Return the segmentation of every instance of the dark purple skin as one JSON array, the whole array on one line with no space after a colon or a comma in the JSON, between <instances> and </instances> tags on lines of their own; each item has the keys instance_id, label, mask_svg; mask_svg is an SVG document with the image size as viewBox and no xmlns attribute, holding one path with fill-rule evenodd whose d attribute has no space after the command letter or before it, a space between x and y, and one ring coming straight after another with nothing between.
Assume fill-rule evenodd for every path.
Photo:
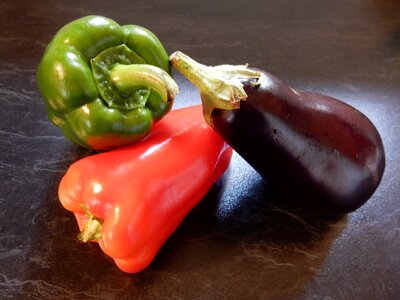
<instances>
[{"instance_id":1,"label":"dark purple skin","mask_svg":"<svg viewBox=\"0 0 400 300\"><path fill-rule=\"evenodd\" d=\"M214 109L211 116L212 126L246 161L268 181L272 183L280 193L293 200L298 205L311 211L326 215L342 215L355 210L364 204L374 192L380 183L385 167L385 156L381 137L372 122L358 110L334 98L315 93L296 91L272 75L263 71L267 79L257 86L248 81L243 82L248 97L246 101L241 101L240 109L230 110Z\"/></svg>"}]
</instances>

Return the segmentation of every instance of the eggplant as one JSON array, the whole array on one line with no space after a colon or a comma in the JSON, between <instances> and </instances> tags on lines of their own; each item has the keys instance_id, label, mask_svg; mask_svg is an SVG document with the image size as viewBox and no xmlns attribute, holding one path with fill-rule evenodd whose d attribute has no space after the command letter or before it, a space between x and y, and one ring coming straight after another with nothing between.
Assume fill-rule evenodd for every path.
<instances>
[{"instance_id":1,"label":"eggplant","mask_svg":"<svg viewBox=\"0 0 400 300\"><path fill-rule=\"evenodd\" d=\"M274 76L265 71L244 66L234 66L226 65L210 67L198 63L186 55L178 51L171 55L170 60L172 65L192 82L200 91L205 119L210 126L242 157L282 195L308 211L324 215L342 215L358 209L370 198L379 185L385 169L385 155L382 140L374 124L363 114L353 107L338 99L317 93L295 90Z\"/></svg>"}]
</instances>

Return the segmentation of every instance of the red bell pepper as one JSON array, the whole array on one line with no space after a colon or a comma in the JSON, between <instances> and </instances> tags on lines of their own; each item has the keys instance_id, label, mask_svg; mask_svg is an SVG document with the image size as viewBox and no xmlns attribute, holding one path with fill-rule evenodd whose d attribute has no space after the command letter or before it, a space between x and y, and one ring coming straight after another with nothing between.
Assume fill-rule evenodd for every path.
<instances>
[{"instance_id":1,"label":"red bell pepper","mask_svg":"<svg viewBox=\"0 0 400 300\"><path fill-rule=\"evenodd\" d=\"M139 272L149 265L165 241L175 230L187 214L202 198L227 168L233 151L204 121L201 105L173 111L155 125L149 136L137 144L87 157L72 164L61 181L59 188L59 199L65 208L74 213L81 231L79 236L82 241L96 241L104 252L114 259L120 269L129 273Z\"/></svg>"}]
</instances>

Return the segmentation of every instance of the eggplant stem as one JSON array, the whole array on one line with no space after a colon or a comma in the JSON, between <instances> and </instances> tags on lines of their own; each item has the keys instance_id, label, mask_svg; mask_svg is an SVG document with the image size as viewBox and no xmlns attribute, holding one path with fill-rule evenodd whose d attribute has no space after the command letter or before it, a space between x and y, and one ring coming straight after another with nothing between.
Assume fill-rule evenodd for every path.
<instances>
[{"instance_id":1,"label":"eggplant stem","mask_svg":"<svg viewBox=\"0 0 400 300\"><path fill-rule=\"evenodd\" d=\"M192 83L197 87L200 92L203 108L203 112L205 119L210 126L211 124L211 114L214 109L226 109L228 110L240 108L240 102L247 100L247 94L244 90L242 80L255 79L255 84L259 84L261 72L251 69L246 65L231 65L207 66L199 63L180 51L175 51L170 57L170 63Z\"/></svg>"}]
</instances>

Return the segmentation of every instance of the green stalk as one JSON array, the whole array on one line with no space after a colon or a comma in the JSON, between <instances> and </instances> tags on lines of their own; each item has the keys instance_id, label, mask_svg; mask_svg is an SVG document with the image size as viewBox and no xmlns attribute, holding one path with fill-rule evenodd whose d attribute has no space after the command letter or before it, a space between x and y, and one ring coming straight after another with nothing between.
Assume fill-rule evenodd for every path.
<instances>
[{"instance_id":1,"label":"green stalk","mask_svg":"<svg viewBox=\"0 0 400 300\"><path fill-rule=\"evenodd\" d=\"M205 120L211 125L211 114L214 109L236 109L240 108L240 101L246 101L247 95L244 90L242 80L254 79L257 86L260 82L261 72L251 69L246 65L221 65L212 67L201 64L179 51L177 51L170 56L170 61L172 65L197 87L200 92Z\"/></svg>"},{"instance_id":2,"label":"green stalk","mask_svg":"<svg viewBox=\"0 0 400 300\"><path fill-rule=\"evenodd\" d=\"M86 215L90 218L89 219L82 231L78 234L78 240L84 243L88 242L89 241L98 241L101 237L103 220L94 216L88 209L86 206L84 207Z\"/></svg>"},{"instance_id":3,"label":"green stalk","mask_svg":"<svg viewBox=\"0 0 400 300\"><path fill-rule=\"evenodd\" d=\"M134 90L141 86L150 88L156 91L161 96L164 101L174 99L179 90L177 85L173 78L164 70L155 66L146 64L132 64L128 65L120 64L116 64L113 68L110 74L111 81L119 91L125 94L129 94Z\"/></svg>"}]
</instances>

